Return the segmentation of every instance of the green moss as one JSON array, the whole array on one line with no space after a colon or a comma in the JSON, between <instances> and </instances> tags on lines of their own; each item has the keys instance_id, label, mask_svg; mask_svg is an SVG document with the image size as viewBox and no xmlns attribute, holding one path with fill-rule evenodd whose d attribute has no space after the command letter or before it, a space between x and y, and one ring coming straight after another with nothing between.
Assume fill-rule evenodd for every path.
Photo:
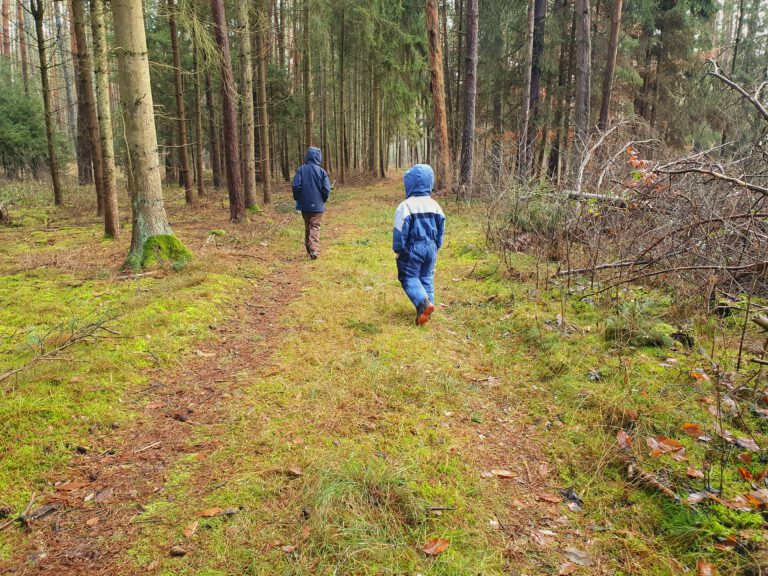
<instances>
[{"instance_id":1,"label":"green moss","mask_svg":"<svg viewBox=\"0 0 768 576\"><path fill-rule=\"evenodd\" d=\"M141 251L136 251L130 255L126 265L133 269L146 269L167 262L177 269L183 268L192 258L192 254L181 242L175 235L171 234L150 236L145 241Z\"/></svg>"}]
</instances>

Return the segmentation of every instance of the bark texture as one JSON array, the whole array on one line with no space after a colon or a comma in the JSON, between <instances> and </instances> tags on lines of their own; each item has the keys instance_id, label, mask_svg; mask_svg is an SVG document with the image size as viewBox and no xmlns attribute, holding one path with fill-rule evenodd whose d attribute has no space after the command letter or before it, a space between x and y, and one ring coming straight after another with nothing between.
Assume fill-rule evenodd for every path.
<instances>
[{"instance_id":1,"label":"bark texture","mask_svg":"<svg viewBox=\"0 0 768 576\"><path fill-rule=\"evenodd\" d=\"M431 73L431 88L433 104L433 112L434 134L436 151L435 158L436 187L438 191L447 191L451 188L450 153L448 142L448 135L443 67L442 45L440 39L440 21L437 4L437 0L425 0L430 75Z\"/></svg>"}]
</instances>

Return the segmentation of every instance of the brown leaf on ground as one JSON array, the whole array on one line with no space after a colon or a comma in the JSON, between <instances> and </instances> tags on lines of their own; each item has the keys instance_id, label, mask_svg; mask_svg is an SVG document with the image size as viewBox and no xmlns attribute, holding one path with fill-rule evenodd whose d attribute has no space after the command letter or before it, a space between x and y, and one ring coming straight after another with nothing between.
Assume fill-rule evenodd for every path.
<instances>
[{"instance_id":1,"label":"brown leaf on ground","mask_svg":"<svg viewBox=\"0 0 768 576\"><path fill-rule=\"evenodd\" d=\"M703 479L704 475L703 471L697 468L693 467L688 467L686 472L688 477L696 479Z\"/></svg>"},{"instance_id":2,"label":"brown leaf on ground","mask_svg":"<svg viewBox=\"0 0 768 576\"><path fill-rule=\"evenodd\" d=\"M569 547L564 549L564 553L567 559L572 562L581 566L589 566L593 565L593 561L587 552L583 550L576 547Z\"/></svg>"},{"instance_id":3,"label":"brown leaf on ground","mask_svg":"<svg viewBox=\"0 0 768 576\"><path fill-rule=\"evenodd\" d=\"M706 374L702 369L695 369L690 372L691 379L692 378L698 380L709 380L709 378Z\"/></svg>"},{"instance_id":4,"label":"brown leaf on ground","mask_svg":"<svg viewBox=\"0 0 768 576\"><path fill-rule=\"evenodd\" d=\"M697 576L716 576L717 571L714 565L704 561L703 559L698 559L697 564Z\"/></svg>"},{"instance_id":5,"label":"brown leaf on ground","mask_svg":"<svg viewBox=\"0 0 768 576\"><path fill-rule=\"evenodd\" d=\"M571 562L566 562L559 568L558 576L568 576L574 573L578 570L578 565Z\"/></svg>"},{"instance_id":6,"label":"brown leaf on ground","mask_svg":"<svg viewBox=\"0 0 768 576\"><path fill-rule=\"evenodd\" d=\"M152 572L158 569L159 565L159 561L155 560L146 566L146 571L148 572Z\"/></svg>"},{"instance_id":7,"label":"brown leaf on ground","mask_svg":"<svg viewBox=\"0 0 768 576\"><path fill-rule=\"evenodd\" d=\"M738 472L741 478L745 481L750 482L754 482L754 478L750 471L743 467L739 467Z\"/></svg>"},{"instance_id":8,"label":"brown leaf on ground","mask_svg":"<svg viewBox=\"0 0 768 576\"><path fill-rule=\"evenodd\" d=\"M199 517L209 518L217 516L223 512L223 509L219 508L211 508L200 511L197 516Z\"/></svg>"},{"instance_id":9,"label":"brown leaf on ground","mask_svg":"<svg viewBox=\"0 0 768 576\"><path fill-rule=\"evenodd\" d=\"M100 520L98 517L94 517L90 518L85 522L87 526L92 527L98 524Z\"/></svg>"},{"instance_id":10,"label":"brown leaf on ground","mask_svg":"<svg viewBox=\"0 0 768 576\"><path fill-rule=\"evenodd\" d=\"M510 479L515 477L515 475L512 471L504 469L494 469L490 471L490 475L502 479Z\"/></svg>"},{"instance_id":11,"label":"brown leaf on ground","mask_svg":"<svg viewBox=\"0 0 768 576\"><path fill-rule=\"evenodd\" d=\"M753 459L753 455L750 453L742 453L737 456L737 459L741 462L747 465L751 464Z\"/></svg>"},{"instance_id":12,"label":"brown leaf on ground","mask_svg":"<svg viewBox=\"0 0 768 576\"><path fill-rule=\"evenodd\" d=\"M77 490L90 485L90 483L85 481L75 481L73 482L67 482L56 486L56 491L72 491Z\"/></svg>"},{"instance_id":13,"label":"brown leaf on ground","mask_svg":"<svg viewBox=\"0 0 768 576\"><path fill-rule=\"evenodd\" d=\"M442 553L449 547L450 543L448 540L441 538L435 538L428 541L425 545L421 547L422 552L427 555L432 556L436 556Z\"/></svg>"},{"instance_id":14,"label":"brown leaf on ground","mask_svg":"<svg viewBox=\"0 0 768 576\"><path fill-rule=\"evenodd\" d=\"M759 451L760 447L758 445L753 439L744 437L737 437L735 441L737 445L748 450L753 451Z\"/></svg>"},{"instance_id":15,"label":"brown leaf on ground","mask_svg":"<svg viewBox=\"0 0 768 576\"><path fill-rule=\"evenodd\" d=\"M537 500L542 501L553 503L559 503L563 501L563 499L561 496L549 493L544 493L537 495Z\"/></svg>"},{"instance_id":16,"label":"brown leaf on ground","mask_svg":"<svg viewBox=\"0 0 768 576\"><path fill-rule=\"evenodd\" d=\"M97 492L94 498L95 502L99 502L99 503L103 502L108 499L112 496L114 491L112 487L107 487L102 489Z\"/></svg>"},{"instance_id":17,"label":"brown leaf on ground","mask_svg":"<svg viewBox=\"0 0 768 576\"><path fill-rule=\"evenodd\" d=\"M622 428L617 434L617 441L620 448L624 450L631 450L633 440Z\"/></svg>"},{"instance_id":18,"label":"brown leaf on ground","mask_svg":"<svg viewBox=\"0 0 768 576\"><path fill-rule=\"evenodd\" d=\"M197 529L198 525L198 521L193 521L185 527L184 532L184 536L188 539L192 537L195 533Z\"/></svg>"},{"instance_id":19,"label":"brown leaf on ground","mask_svg":"<svg viewBox=\"0 0 768 576\"><path fill-rule=\"evenodd\" d=\"M683 424L682 428L683 432L690 436L696 438L705 435L703 429L697 424L688 422Z\"/></svg>"}]
</instances>

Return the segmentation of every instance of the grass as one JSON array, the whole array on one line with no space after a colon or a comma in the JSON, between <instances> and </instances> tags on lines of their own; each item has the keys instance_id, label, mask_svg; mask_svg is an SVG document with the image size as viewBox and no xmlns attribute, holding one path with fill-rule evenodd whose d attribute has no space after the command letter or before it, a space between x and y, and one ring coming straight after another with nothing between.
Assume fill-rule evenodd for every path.
<instances>
[{"instance_id":1,"label":"grass","mask_svg":"<svg viewBox=\"0 0 768 576\"><path fill-rule=\"evenodd\" d=\"M229 417L219 425L194 428L188 452L168 470L167 482L143 512L141 537L132 543L130 559L137 571L153 564L159 574L427 574L440 575L557 573L565 560L561 551L571 545L587 550L606 574L675 575L705 557L727 571L748 563L748 554L716 549L719 539L735 536L752 547L760 546L762 516L713 505L691 508L627 481L615 434L622 428L634 438L632 456L648 472L669 480L682 497L704 488L704 480L687 478L686 469L711 457L714 443L702 443L682 433L683 422L697 422L712 435L715 423L704 400L713 397L713 380L692 379L691 372L708 365L705 356L654 336L669 333L671 297L630 288L621 293L622 301L581 299L588 289L575 284L575 296L556 283L544 286L510 278L496 256L486 249L474 211L445 202L449 233L437 269L438 310L426 330L413 327L413 310L398 285L390 247L391 219L400 191L386 186L337 193L323 224L321 259L300 264L303 279L278 322L278 341L267 362L239 375L239 394L225 406ZM71 352L75 362L35 367L0 404L15 419L17 452L11 454L17 470L0 473L0 490L18 507L73 455L68 446L86 442L113 421L128 423L136 411L129 401L110 408L142 386L154 353L162 363L178 362L196 341L210 338L207 324L224 322L234 286L268 283L276 266L219 265L216 252L165 278L127 281L43 269L0 280L0 290L24 290L33 307L17 305L1 312L0 325L20 327L25 335L41 333L65 319L131 310L120 318L122 339L104 340ZM301 252L301 227L285 198L247 234L202 227L199 245L210 236L226 250L245 242L267 244L278 254ZM713 346L724 370L731 370L739 318L696 323L691 333L709 351ZM648 457L645 438L662 435L684 443L689 461ZM585 502L581 514L541 500L540 495L572 487ZM768 427L752 413L725 419L725 427L741 437L746 423L762 439ZM731 449L725 467L726 497L747 492ZM30 356L18 333L1 362L0 371ZM429 538L449 539L449 549L433 559L420 550ZM535 260L515 254L513 265L523 278L534 278ZM231 517L199 518L199 511L213 507L239 509ZM510 480L483 477L491 469L510 469ZM189 553L182 559L167 556L171 545L182 545ZM535 530L552 531L553 543L536 543ZM194 446L215 438L213 451L200 455ZM758 452L748 468L755 475L765 466ZM190 539L182 533L195 520L199 527ZM46 240L36 245L43 252L52 250Z\"/></svg>"}]
</instances>

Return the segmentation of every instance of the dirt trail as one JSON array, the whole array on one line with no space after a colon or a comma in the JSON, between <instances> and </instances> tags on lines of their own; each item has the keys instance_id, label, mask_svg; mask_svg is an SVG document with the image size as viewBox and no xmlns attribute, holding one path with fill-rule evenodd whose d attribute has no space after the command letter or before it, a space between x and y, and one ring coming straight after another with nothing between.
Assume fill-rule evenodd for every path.
<instances>
[{"instance_id":1,"label":"dirt trail","mask_svg":"<svg viewBox=\"0 0 768 576\"><path fill-rule=\"evenodd\" d=\"M138 568L128 553L152 518L142 515L144 507L156 500L166 484L169 472L187 453L202 461L221 447L218 433L234 419L242 387L270 373L270 359L283 340L281 317L286 306L313 283L299 245L292 254L269 253L276 272L257 285L233 307L228 320L211 327L212 337L187 353L175 368L154 371L148 387L126 401L143 405L141 416L106 437L94 439L93 445L104 447L73 459L66 472L53 480L70 482L68 491L60 489L35 504L53 503L60 507L47 518L34 522L28 536L29 548L20 552L11 572L28 575L43 574L111 575L153 572L153 565ZM538 444L536 426L519 424L526 418L508 397L489 387L480 395L471 396L463 407L468 413L482 409L486 421L479 426L455 418L445 425L474 448L459 456L479 472L510 468L514 479L497 483L487 514L498 522L496 540L511 563L520 565L538 528L551 526L560 516L550 503L541 504L539 496L551 481L552 473ZM349 232L354 214L363 211L371 201L393 202L392 193L373 188L370 195L354 194L336 207L325 223L324 236L338 238ZM458 350L466 344L463 338L449 330L434 328ZM201 483L201 494L189 494L190 501L204 496L214 487ZM248 248L237 257L249 257ZM443 313L450 315L450 302ZM191 438L206 438L196 444ZM339 324L342 318L328 319Z\"/></svg>"}]
</instances>

